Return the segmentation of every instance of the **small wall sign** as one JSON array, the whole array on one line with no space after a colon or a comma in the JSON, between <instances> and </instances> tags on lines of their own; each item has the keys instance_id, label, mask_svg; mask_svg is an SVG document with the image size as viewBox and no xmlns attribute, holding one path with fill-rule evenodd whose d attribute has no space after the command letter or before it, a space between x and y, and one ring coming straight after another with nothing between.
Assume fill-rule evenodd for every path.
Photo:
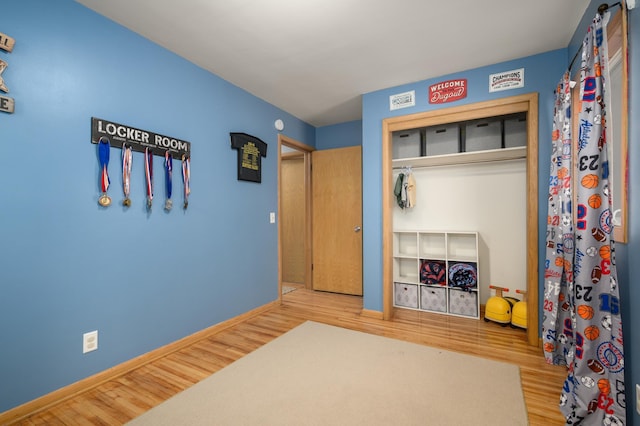
<instances>
[{"instance_id":1,"label":"small wall sign","mask_svg":"<svg viewBox=\"0 0 640 426\"><path fill-rule=\"evenodd\" d=\"M235 133L230 133L231 143L231 148L238 150L237 179L261 183L261 157L266 157L267 151L267 144L261 140L253 136L243 133Z\"/></svg>"},{"instance_id":2,"label":"small wall sign","mask_svg":"<svg viewBox=\"0 0 640 426\"><path fill-rule=\"evenodd\" d=\"M466 98L467 94L467 79L454 79L434 84L429 87L429 104L439 104L451 102Z\"/></svg>"},{"instance_id":3,"label":"small wall sign","mask_svg":"<svg viewBox=\"0 0 640 426\"><path fill-rule=\"evenodd\" d=\"M524 68L517 69L503 72L489 75L489 92L494 92L524 87Z\"/></svg>"},{"instance_id":4,"label":"small wall sign","mask_svg":"<svg viewBox=\"0 0 640 426\"><path fill-rule=\"evenodd\" d=\"M389 96L390 108L391 111L404 108L415 106L415 91L411 91L402 93Z\"/></svg>"}]
</instances>

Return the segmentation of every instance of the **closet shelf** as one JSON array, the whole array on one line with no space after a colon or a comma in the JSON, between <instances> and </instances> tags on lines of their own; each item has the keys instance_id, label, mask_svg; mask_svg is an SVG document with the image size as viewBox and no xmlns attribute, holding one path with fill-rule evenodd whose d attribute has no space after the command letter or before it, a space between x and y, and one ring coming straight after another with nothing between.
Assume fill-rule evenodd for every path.
<instances>
[{"instance_id":1,"label":"closet shelf","mask_svg":"<svg viewBox=\"0 0 640 426\"><path fill-rule=\"evenodd\" d=\"M414 168L419 167L428 167L459 164L466 164L486 162L510 160L526 158L527 150L525 145L520 147L503 148L497 149L441 155L414 157L412 158L405 158L392 160L392 164L393 168L400 168L410 166Z\"/></svg>"}]
</instances>

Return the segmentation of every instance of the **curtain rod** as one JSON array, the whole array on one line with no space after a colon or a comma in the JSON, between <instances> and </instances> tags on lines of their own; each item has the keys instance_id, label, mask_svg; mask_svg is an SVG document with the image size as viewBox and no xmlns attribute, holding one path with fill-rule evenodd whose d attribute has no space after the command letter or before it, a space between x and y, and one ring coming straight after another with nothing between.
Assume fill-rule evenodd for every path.
<instances>
[{"instance_id":1,"label":"curtain rod","mask_svg":"<svg viewBox=\"0 0 640 426\"><path fill-rule=\"evenodd\" d=\"M606 3L601 4L597 9L599 14L602 15L610 8L612 7L619 6L622 10L622 4L621 2L617 2L610 5ZM582 49L582 46L580 46L574 56L570 63L568 70L570 71L575 61L580 53Z\"/></svg>"}]
</instances>

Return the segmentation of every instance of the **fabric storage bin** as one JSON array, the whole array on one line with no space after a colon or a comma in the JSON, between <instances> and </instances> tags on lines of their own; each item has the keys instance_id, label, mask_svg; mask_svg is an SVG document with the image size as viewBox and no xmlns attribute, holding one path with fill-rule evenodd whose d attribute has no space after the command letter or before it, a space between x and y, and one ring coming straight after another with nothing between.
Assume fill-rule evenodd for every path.
<instances>
[{"instance_id":1,"label":"fabric storage bin","mask_svg":"<svg viewBox=\"0 0 640 426\"><path fill-rule=\"evenodd\" d=\"M420 309L425 310L440 312L447 312L446 295L446 288L422 286L420 288Z\"/></svg>"},{"instance_id":2,"label":"fabric storage bin","mask_svg":"<svg viewBox=\"0 0 640 426\"><path fill-rule=\"evenodd\" d=\"M396 306L412 308L418 308L418 285L401 283L396 282L394 285L394 305Z\"/></svg>"},{"instance_id":3,"label":"fabric storage bin","mask_svg":"<svg viewBox=\"0 0 640 426\"><path fill-rule=\"evenodd\" d=\"M466 126L465 152L469 152L487 150L498 149L502 148L501 121L495 120L475 120L467 123Z\"/></svg>"},{"instance_id":4,"label":"fabric storage bin","mask_svg":"<svg viewBox=\"0 0 640 426\"><path fill-rule=\"evenodd\" d=\"M460 152L459 147L459 128L457 124L447 124L449 125L434 126L426 129L426 156L451 154Z\"/></svg>"},{"instance_id":5,"label":"fabric storage bin","mask_svg":"<svg viewBox=\"0 0 640 426\"><path fill-rule=\"evenodd\" d=\"M393 133L392 138L392 159L396 159L420 157L422 154L422 142L419 128L415 130L409 130Z\"/></svg>"},{"instance_id":6,"label":"fabric storage bin","mask_svg":"<svg viewBox=\"0 0 640 426\"><path fill-rule=\"evenodd\" d=\"M526 118L515 118L513 119L506 119L504 122L504 130L505 148L519 147L527 145L527 125Z\"/></svg>"},{"instance_id":7,"label":"fabric storage bin","mask_svg":"<svg viewBox=\"0 0 640 426\"><path fill-rule=\"evenodd\" d=\"M478 296L477 292L469 292L460 290L450 289L449 292L449 312L455 314L473 317L478 317Z\"/></svg>"}]
</instances>

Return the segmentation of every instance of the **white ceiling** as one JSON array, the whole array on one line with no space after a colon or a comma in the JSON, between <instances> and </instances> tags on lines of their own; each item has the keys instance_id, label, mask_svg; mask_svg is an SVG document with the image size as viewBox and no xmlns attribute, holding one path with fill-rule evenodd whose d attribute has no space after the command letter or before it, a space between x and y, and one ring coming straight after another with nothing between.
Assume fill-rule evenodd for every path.
<instances>
[{"instance_id":1,"label":"white ceiling","mask_svg":"<svg viewBox=\"0 0 640 426\"><path fill-rule=\"evenodd\" d=\"M241 0L76 0L86 6L316 127L361 119L361 95L368 92L566 47L591 0Z\"/></svg>"}]
</instances>

